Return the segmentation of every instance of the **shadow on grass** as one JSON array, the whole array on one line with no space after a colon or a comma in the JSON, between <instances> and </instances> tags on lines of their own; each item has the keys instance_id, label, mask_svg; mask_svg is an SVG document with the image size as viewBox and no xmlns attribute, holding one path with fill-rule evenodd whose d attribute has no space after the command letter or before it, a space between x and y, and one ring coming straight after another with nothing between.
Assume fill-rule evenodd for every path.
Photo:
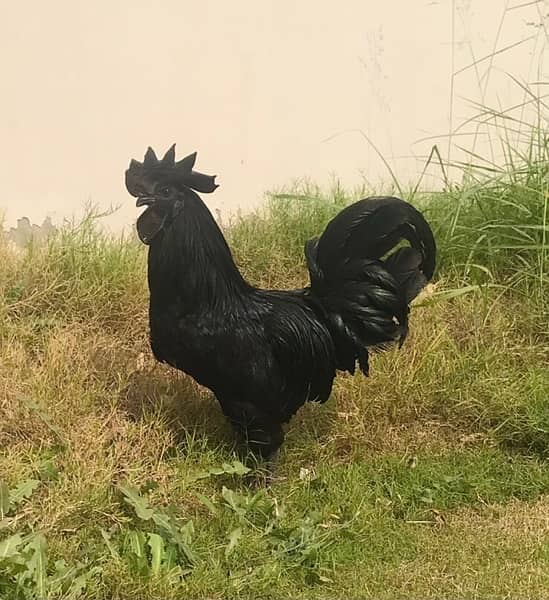
<instances>
[{"instance_id":1,"label":"shadow on grass","mask_svg":"<svg viewBox=\"0 0 549 600\"><path fill-rule=\"evenodd\" d=\"M184 375L171 372L159 365L147 370L137 371L131 375L125 393L120 396L120 406L132 420L148 420L153 416L160 417L172 434L175 443L179 449L189 445L189 440L200 439L209 451L220 451L229 453L235 449L234 436L214 396L209 391L199 387L193 380Z\"/></svg>"}]
</instances>

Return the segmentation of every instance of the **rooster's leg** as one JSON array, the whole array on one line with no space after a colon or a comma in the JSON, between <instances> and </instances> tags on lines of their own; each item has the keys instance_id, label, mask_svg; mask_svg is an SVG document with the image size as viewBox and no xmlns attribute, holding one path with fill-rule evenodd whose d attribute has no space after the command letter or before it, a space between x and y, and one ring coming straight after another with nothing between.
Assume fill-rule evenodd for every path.
<instances>
[{"instance_id":1,"label":"rooster's leg","mask_svg":"<svg viewBox=\"0 0 549 600\"><path fill-rule=\"evenodd\" d=\"M230 421L237 435L244 443L247 449L253 453L257 458L263 461L274 461L278 451L284 440L284 432L281 423L271 415L260 410L252 404L240 401L241 402L221 402L223 411Z\"/></svg>"},{"instance_id":2,"label":"rooster's leg","mask_svg":"<svg viewBox=\"0 0 549 600\"><path fill-rule=\"evenodd\" d=\"M252 423L242 432L247 446L252 452L255 455L266 462L275 461L284 439L284 433L280 424L272 424L268 427L259 427L256 423Z\"/></svg>"}]
</instances>

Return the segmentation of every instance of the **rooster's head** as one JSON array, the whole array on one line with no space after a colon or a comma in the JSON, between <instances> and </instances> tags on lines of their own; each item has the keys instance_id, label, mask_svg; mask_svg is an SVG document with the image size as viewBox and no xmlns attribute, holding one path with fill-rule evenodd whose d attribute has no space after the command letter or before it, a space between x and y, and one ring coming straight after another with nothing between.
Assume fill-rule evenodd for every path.
<instances>
[{"instance_id":1,"label":"rooster's head","mask_svg":"<svg viewBox=\"0 0 549 600\"><path fill-rule=\"evenodd\" d=\"M175 162L175 143L166 153L160 161L153 150L149 147L142 162L132 159L125 175L126 188L131 195L137 198L136 207L147 206L146 210L139 217L137 223L138 235L143 243L150 244L156 235L164 229L183 208L186 194L193 190L204 193L211 193L218 187L215 181L215 176L206 175L193 170L196 159L196 152Z\"/></svg>"}]
</instances>

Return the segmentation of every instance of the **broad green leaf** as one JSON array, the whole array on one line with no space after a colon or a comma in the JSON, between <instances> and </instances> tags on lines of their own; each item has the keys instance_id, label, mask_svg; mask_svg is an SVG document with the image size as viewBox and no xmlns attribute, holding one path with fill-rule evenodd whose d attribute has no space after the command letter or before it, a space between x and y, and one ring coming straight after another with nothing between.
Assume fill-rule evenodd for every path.
<instances>
[{"instance_id":1,"label":"broad green leaf","mask_svg":"<svg viewBox=\"0 0 549 600\"><path fill-rule=\"evenodd\" d=\"M219 511L210 499L204 495L203 494L197 493L196 495L199 500L208 508L213 515L217 516Z\"/></svg>"},{"instance_id":2,"label":"broad green leaf","mask_svg":"<svg viewBox=\"0 0 549 600\"><path fill-rule=\"evenodd\" d=\"M50 582L52 579L61 582L66 578L73 575L75 572L75 567L69 567L64 559L59 560L55 561L54 565L55 569L52 577L50 577Z\"/></svg>"},{"instance_id":3,"label":"broad green leaf","mask_svg":"<svg viewBox=\"0 0 549 600\"><path fill-rule=\"evenodd\" d=\"M0 520L4 519L8 512L10 507L10 492L8 487L5 482L0 480Z\"/></svg>"},{"instance_id":4,"label":"broad green leaf","mask_svg":"<svg viewBox=\"0 0 549 600\"><path fill-rule=\"evenodd\" d=\"M225 501L235 512L239 512L240 508L240 499L239 495L232 490L224 486L222 489L222 496Z\"/></svg>"},{"instance_id":5,"label":"broad green leaf","mask_svg":"<svg viewBox=\"0 0 549 600\"><path fill-rule=\"evenodd\" d=\"M33 479L27 479L18 485L11 491L10 500L11 507L16 506L24 500L30 497L34 491L40 484L39 480Z\"/></svg>"},{"instance_id":6,"label":"broad green leaf","mask_svg":"<svg viewBox=\"0 0 549 600\"><path fill-rule=\"evenodd\" d=\"M120 557L118 551L112 542L109 533L102 528L101 528L100 532L111 555L114 559L119 559Z\"/></svg>"},{"instance_id":7,"label":"broad green leaf","mask_svg":"<svg viewBox=\"0 0 549 600\"><path fill-rule=\"evenodd\" d=\"M77 569L74 567L69 567L64 559L62 559L55 561L53 574L48 577L48 591L50 595L54 596L59 594L75 576Z\"/></svg>"},{"instance_id":8,"label":"broad green leaf","mask_svg":"<svg viewBox=\"0 0 549 600\"><path fill-rule=\"evenodd\" d=\"M191 548L192 540L194 533L194 525L192 521L188 521L184 526L178 528L177 532L172 538L172 540L184 554L188 561L192 564L196 563L197 558L194 552Z\"/></svg>"},{"instance_id":9,"label":"broad green leaf","mask_svg":"<svg viewBox=\"0 0 549 600\"><path fill-rule=\"evenodd\" d=\"M69 600L76 600L77 598L81 598L83 593L86 589L89 581L96 575L102 571L102 567L96 566L88 570L84 571L77 576L72 582L69 589L67 595L63 597Z\"/></svg>"},{"instance_id":10,"label":"broad green leaf","mask_svg":"<svg viewBox=\"0 0 549 600\"><path fill-rule=\"evenodd\" d=\"M146 576L150 573L149 561L147 556L146 545L146 536L142 531L136 530L131 530L126 534L123 549L124 559L129 562L131 569L141 575Z\"/></svg>"},{"instance_id":11,"label":"broad green leaf","mask_svg":"<svg viewBox=\"0 0 549 600\"><path fill-rule=\"evenodd\" d=\"M249 468L239 461L233 461L232 466L236 475L244 475L250 473L251 469Z\"/></svg>"},{"instance_id":12,"label":"broad green leaf","mask_svg":"<svg viewBox=\"0 0 549 600\"><path fill-rule=\"evenodd\" d=\"M128 538L130 549L134 554L140 558L145 557L145 540L144 535L141 531L133 530L128 533Z\"/></svg>"},{"instance_id":13,"label":"broad green leaf","mask_svg":"<svg viewBox=\"0 0 549 600\"><path fill-rule=\"evenodd\" d=\"M181 527L179 529L180 532L185 541L190 544L194 535L195 531L194 528L194 524L192 520L189 520Z\"/></svg>"},{"instance_id":14,"label":"broad green leaf","mask_svg":"<svg viewBox=\"0 0 549 600\"><path fill-rule=\"evenodd\" d=\"M178 566L177 547L173 544L169 544L164 548L163 569L167 574L171 571L177 571L181 570L181 566L179 564Z\"/></svg>"},{"instance_id":15,"label":"broad green leaf","mask_svg":"<svg viewBox=\"0 0 549 600\"><path fill-rule=\"evenodd\" d=\"M160 527L167 531L169 534L173 535L177 533L177 525L171 517L167 513L163 512L157 510L153 512L152 517L153 521Z\"/></svg>"},{"instance_id":16,"label":"broad green leaf","mask_svg":"<svg viewBox=\"0 0 549 600\"><path fill-rule=\"evenodd\" d=\"M235 548L238 542L242 535L242 528L237 528L232 530L229 536L229 542L225 550L225 557L228 558Z\"/></svg>"},{"instance_id":17,"label":"broad green leaf","mask_svg":"<svg viewBox=\"0 0 549 600\"><path fill-rule=\"evenodd\" d=\"M35 583L36 589L36 594L37 598L47 598L47 547L45 537L41 534L36 534L25 548L31 551L31 555L26 564L27 568Z\"/></svg>"},{"instance_id":18,"label":"broad green leaf","mask_svg":"<svg viewBox=\"0 0 549 600\"><path fill-rule=\"evenodd\" d=\"M164 555L164 542L163 538L159 535L155 533L148 533L148 544L151 550L151 567L153 575L158 576L161 570L162 562Z\"/></svg>"},{"instance_id":19,"label":"broad green leaf","mask_svg":"<svg viewBox=\"0 0 549 600\"><path fill-rule=\"evenodd\" d=\"M248 473L252 470L245 466L241 461L236 460L231 463L223 463L221 467L212 467L206 471L200 472L194 476L194 480L204 479L212 476L229 475L237 475L241 476Z\"/></svg>"},{"instance_id":20,"label":"broad green leaf","mask_svg":"<svg viewBox=\"0 0 549 600\"><path fill-rule=\"evenodd\" d=\"M19 547L23 542L23 537L19 534L15 534L0 542L0 560L5 559L11 558L19 554Z\"/></svg>"},{"instance_id":21,"label":"broad green leaf","mask_svg":"<svg viewBox=\"0 0 549 600\"><path fill-rule=\"evenodd\" d=\"M139 492L135 487L127 485L120 484L116 487L125 495L125 501L133 507L138 517L143 520L148 520L153 517L154 511L149 507L148 500L142 496L141 496Z\"/></svg>"}]
</instances>

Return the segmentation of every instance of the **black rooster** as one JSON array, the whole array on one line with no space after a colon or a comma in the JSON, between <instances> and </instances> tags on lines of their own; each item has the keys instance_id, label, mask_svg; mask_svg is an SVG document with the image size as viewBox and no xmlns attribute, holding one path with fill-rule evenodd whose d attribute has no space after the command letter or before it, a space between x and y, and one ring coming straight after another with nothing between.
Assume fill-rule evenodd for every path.
<instances>
[{"instance_id":1,"label":"black rooster","mask_svg":"<svg viewBox=\"0 0 549 600\"><path fill-rule=\"evenodd\" d=\"M126 174L126 188L137 200L136 205L147 207L137 220L137 231L142 242L149 245L148 262L150 341L155 358L181 370L214 392L226 416L251 450L265 458L276 452L284 440L283 426L306 401L327 401L337 369L354 373L357 360L363 374L368 375L368 348L403 342L408 332L409 303L432 277L435 265L435 242L429 225L415 207L395 197L370 197L346 207L329 223L320 238L307 241L305 251L311 283L307 288L289 291L261 290L249 284L240 274L222 232L196 191L206 193L216 190L215 178L193 170L196 153L175 162L175 144L160 161L149 147L142 163L132 160ZM410 245L399 244L405 239Z\"/></svg>"}]
</instances>

